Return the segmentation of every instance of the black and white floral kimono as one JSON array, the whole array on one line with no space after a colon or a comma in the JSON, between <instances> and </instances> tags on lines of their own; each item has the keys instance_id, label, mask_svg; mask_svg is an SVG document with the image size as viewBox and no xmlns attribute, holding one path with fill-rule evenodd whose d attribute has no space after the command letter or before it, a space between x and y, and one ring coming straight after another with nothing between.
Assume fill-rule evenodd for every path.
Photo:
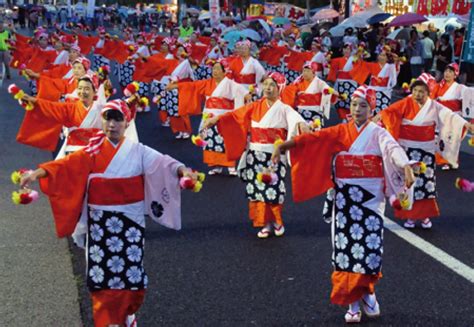
<instances>
[{"instance_id":1,"label":"black and white floral kimono","mask_svg":"<svg viewBox=\"0 0 474 327\"><path fill-rule=\"evenodd\" d=\"M94 71L98 71L99 68L103 66L110 66L110 60L104 57L103 55L97 54L94 53L93 57L92 66L92 70ZM105 43L105 40L103 39L98 39L100 40L96 43L95 48L103 48Z\"/></svg>"},{"instance_id":2,"label":"black and white floral kimono","mask_svg":"<svg viewBox=\"0 0 474 327\"><path fill-rule=\"evenodd\" d=\"M149 216L159 223L167 227L179 230L181 226L180 205L180 190L177 170L181 163L140 143L125 139L108 166L103 173L93 173L89 175L88 187L80 219L72 236L76 243L85 248L87 261L87 283L90 291L107 289L124 290L136 290L145 289L147 285L147 277L143 266L144 250L145 214Z\"/></svg>"},{"instance_id":3,"label":"black and white floral kimono","mask_svg":"<svg viewBox=\"0 0 474 327\"><path fill-rule=\"evenodd\" d=\"M332 222L333 262L335 270L352 273L376 275L381 271L382 265L383 243L383 220L385 208L385 197L397 194L404 190L403 168L409 161L403 149L386 130L370 122L360 133L348 151L339 153L335 158L333 164L335 187L329 194L324 210L324 220ZM413 197L412 188L407 194Z\"/></svg>"},{"instance_id":4,"label":"black and white floral kimono","mask_svg":"<svg viewBox=\"0 0 474 327\"><path fill-rule=\"evenodd\" d=\"M294 109L278 100L272 106L262 117L252 115L250 130L250 141L244 154L242 155L238 165L238 173L242 180L246 182L246 193L249 201L256 201L274 204L283 204L286 191L284 181L287 171L287 157L282 155L282 159L274 170L278 178L276 183L272 185L263 183L257 180L257 174L263 172L263 170L272 166L271 158L274 148L274 142L278 139L286 140L296 135L298 123L304 123L304 120ZM251 105L259 106L257 105L267 106L266 99L261 99Z\"/></svg>"},{"instance_id":5,"label":"black and white floral kimono","mask_svg":"<svg viewBox=\"0 0 474 327\"><path fill-rule=\"evenodd\" d=\"M398 73L397 69L395 64L386 63L382 68L377 77L372 76L370 81L370 85L376 92L376 105L375 112L378 113L389 106L391 102L392 89L396 86Z\"/></svg>"},{"instance_id":6,"label":"black and white floral kimono","mask_svg":"<svg viewBox=\"0 0 474 327\"><path fill-rule=\"evenodd\" d=\"M296 99L296 108L301 115L308 123L312 123L315 119L319 119L321 121L321 125L323 128L325 124L325 120L330 118L331 101L332 95L328 93L329 86L326 82L316 76L315 76L304 92L297 94Z\"/></svg>"}]
</instances>

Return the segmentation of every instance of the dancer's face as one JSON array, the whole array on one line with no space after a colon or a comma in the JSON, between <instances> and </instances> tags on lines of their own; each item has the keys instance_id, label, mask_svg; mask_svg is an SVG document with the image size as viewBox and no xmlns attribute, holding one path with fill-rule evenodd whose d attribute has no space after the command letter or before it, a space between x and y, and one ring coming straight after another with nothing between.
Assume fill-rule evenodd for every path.
<instances>
[{"instance_id":1,"label":"dancer's face","mask_svg":"<svg viewBox=\"0 0 474 327\"><path fill-rule=\"evenodd\" d=\"M415 86L412 91L412 96L413 98L418 104L423 105L427 101L428 97L428 91L425 86L419 85L417 86Z\"/></svg>"},{"instance_id":2,"label":"dancer's face","mask_svg":"<svg viewBox=\"0 0 474 327\"><path fill-rule=\"evenodd\" d=\"M103 130L109 140L114 143L118 143L123 137L128 124L124 118L124 115L120 111L116 110L109 110L104 112L102 118L102 124Z\"/></svg>"},{"instance_id":3,"label":"dancer's face","mask_svg":"<svg viewBox=\"0 0 474 327\"><path fill-rule=\"evenodd\" d=\"M96 92L91 82L90 81L80 80L78 86L77 91L79 99L81 100L86 107L89 107L93 102L93 100L96 94Z\"/></svg>"},{"instance_id":4,"label":"dancer's face","mask_svg":"<svg viewBox=\"0 0 474 327\"><path fill-rule=\"evenodd\" d=\"M449 69L445 69L443 76L446 82L450 83L450 82L454 81L456 76L454 71L453 70L448 68Z\"/></svg>"},{"instance_id":5,"label":"dancer's face","mask_svg":"<svg viewBox=\"0 0 474 327\"><path fill-rule=\"evenodd\" d=\"M221 64L217 63L213 65L212 72L212 76L214 79L221 80L225 77L225 72L222 68Z\"/></svg>"},{"instance_id":6,"label":"dancer's face","mask_svg":"<svg viewBox=\"0 0 474 327\"><path fill-rule=\"evenodd\" d=\"M314 74L311 68L304 68L302 74L304 80L307 81L312 81L314 78Z\"/></svg>"},{"instance_id":7,"label":"dancer's face","mask_svg":"<svg viewBox=\"0 0 474 327\"><path fill-rule=\"evenodd\" d=\"M359 97L353 97L351 100L350 105L350 109L351 115L355 123L359 126L363 125L368 119L371 112L371 109L367 100Z\"/></svg>"},{"instance_id":8,"label":"dancer's face","mask_svg":"<svg viewBox=\"0 0 474 327\"><path fill-rule=\"evenodd\" d=\"M75 63L73 66L73 74L76 79L80 78L86 74L86 71L84 67L81 63Z\"/></svg>"},{"instance_id":9,"label":"dancer's face","mask_svg":"<svg viewBox=\"0 0 474 327\"><path fill-rule=\"evenodd\" d=\"M277 83L271 78L267 78L263 83L263 89L264 95L268 100L275 101L278 99L279 92Z\"/></svg>"}]
</instances>

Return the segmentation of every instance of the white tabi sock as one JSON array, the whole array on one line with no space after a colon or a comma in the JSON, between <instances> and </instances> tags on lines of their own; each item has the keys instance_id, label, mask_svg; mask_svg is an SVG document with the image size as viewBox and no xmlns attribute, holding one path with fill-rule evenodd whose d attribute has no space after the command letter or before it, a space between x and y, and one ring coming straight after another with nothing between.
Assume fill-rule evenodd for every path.
<instances>
[{"instance_id":1,"label":"white tabi sock","mask_svg":"<svg viewBox=\"0 0 474 327\"><path fill-rule=\"evenodd\" d=\"M363 296L363 300L372 308L374 307L376 302L376 298L375 293L371 294L366 294Z\"/></svg>"},{"instance_id":2,"label":"white tabi sock","mask_svg":"<svg viewBox=\"0 0 474 327\"><path fill-rule=\"evenodd\" d=\"M349 310L351 313L355 313L359 311L360 311L360 309L359 302L357 301L354 302L349 305Z\"/></svg>"}]
</instances>

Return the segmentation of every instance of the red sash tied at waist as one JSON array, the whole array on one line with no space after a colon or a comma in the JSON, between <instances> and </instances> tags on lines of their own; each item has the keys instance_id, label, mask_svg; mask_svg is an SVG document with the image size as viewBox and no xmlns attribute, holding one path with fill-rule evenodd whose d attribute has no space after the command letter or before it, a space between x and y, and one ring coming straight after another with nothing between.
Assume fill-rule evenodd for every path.
<instances>
[{"instance_id":1,"label":"red sash tied at waist","mask_svg":"<svg viewBox=\"0 0 474 327\"><path fill-rule=\"evenodd\" d=\"M387 77L382 77L384 78L378 77L374 77L372 76L370 80L370 84L371 86L386 87L388 84L389 78Z\"/></svg>"},{"instance_id":2,"label":"red sash tied at waist","mask_svg":"<svg viewBox=\"0 0 474 327\"><path fill-rule=\"evenodd\" d=\"M297 95L296 104L296 106L320 106L321 104L322 94L320 93L312 94L302 93L301 93Z\"/></svg>"},{"instance_id":3,"label":"red sash tied at waist","mask_svg":"<svg viewBox=\"0 0 474 327\"><path fill-rule=\"evenodd\" d=\"M89 142L90 138L91 138L101 130L97 128L76 128L78 129L71 130L68 136L67 140L67 144L70 146L87 146Z\"/></svg>"},{"instance_id":4,"label":"red sash tied at waist","mask_svg":"<svg viewBox=\"0 0 474 327\"><path fill-rule=\"evenodd\" d=\"M433 141L435 138L435 125L427 126L402 125L400 131L400 136L399 138L407 140L418 141L422 142Z\"/></svg>"},{"instance_id":5,"label":"red sash tied at waist","mask_svg":"<svg viewBox=\"0 0 474 327\"><path fill-rule=\"evenodd\" d=\"M234 78L235 82L242 84L250 85L251 84L255 84L256 82L256 74L234 74Z\"/></svg>"},{"instance_id":6,"label":"red sash tied at waist","mask_svg":"<svg viewBox=\"0 0 474 327\"><path fill-rule=\"evenodd\" d=\"M383 168L383 164L381 156L371 155L347 155L339 155L336 157L335 166L336 167L335 172L337 178L379 178L384 177Z\"/></svg>"},{"instance_id":7,"label":"red sash tied at waist","mask_svg":"<svg viewBox=\"0 0 474 327\"><path fill-rule=\"evenodd\" d=\"M283 128L251 128L251 142L255 143L266 144L272 144L277 140L279 139L286 140L287 136L287 130Z\"/></svg>"},{"instance_id":8,"label":"red sash tied at waist","mask_svg":"<svg viewBox=\"0 0 474 327\"><path fill-rule=\"evenodd\" d=\"M351 75L350 76L350 71L339 71L337 75L337 79L350 80L352 80L353 79Z\"/></svg>"},{"instance_id":9,"label":"red sash tied at waist","mask_svg":"<svg viewBox=\"0 0 474 327\"><path fill-rule=\"evenodd\" d=\"M229 99L221 97L210 97L206 100L205 107L208 109L216 109L233 110L234 108L234 100Z\"/></svg>"},{"instance_id":10,"label":"red sash tied at waist","mask_svg":"<svg viewBox=\"0 0 474 327\"><path fill-rule=\"evenodd\" d=\"M450 109L454 112L458 112L462 111L462 100L458 100L455 99L451 100L438 100L439 103L445 106Z\"/></svg>"},{"instance_id":11,"label":"red sash tied at waist","mask_svg":"<svg viewBox=\"0 0 474 327\"><path fill-rule=\"evenodd\" d=\"M90 179L88 194L88 203L98 205L122 205L134 203L144 200L144 179L142 175L124 178L106 178L98 177Z\"/></svg>"}]
</instances>

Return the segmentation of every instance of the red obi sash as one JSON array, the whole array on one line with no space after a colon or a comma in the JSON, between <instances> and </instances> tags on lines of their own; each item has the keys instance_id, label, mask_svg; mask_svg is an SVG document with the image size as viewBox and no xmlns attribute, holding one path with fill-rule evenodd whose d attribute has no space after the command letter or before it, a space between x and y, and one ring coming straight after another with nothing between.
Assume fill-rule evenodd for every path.
<instances>
[{"instance_id":1,"label":"red obi sash","mask_svg":"<svg viewBox=\"0 0 474 327\"><path fill-rule=\"evenodd\" d=\"M345 154L343 155L337 155L335 163L335 172L337 178L379 178L384 177L383 168L383 164L381 156L371 155L355 155Z\"/></svg>"},{"instance_id":2,"label":"red obi sash","mask_svg":"<svg viewBox=\"0 0 474 327\"><path fill-rule=\"evenodd\" d=\"M354 79L351 77L353 76L351 76L349 71L339 71L337 75L337 79L350 80Z\"/></svg>"},{"instance_id":3,"label":"red obi sash","mask_svg":"<svg viewBox=\"0 0 474 327\"><path fill-rule=\"evenodd\" d=\"M388 84L389 78L387 77L374 77L372 76L370 80L370 84L371 86L386 87Z\"/></svg>"},{"instance_id":4,"label":"red obi sash","mask_svg":"<svg viewBox=\"0 0 474 327\"><path fill-rule=\"evenodd\" d=\"M216 109L233 110L234 108L234 100L229 99L221 97L209 97L206 101L204 106L208 109Z\"/></svg>"},{"instance_id":5,"label":"red obi sash","mask_svg":"<svg viewBox=\"0 0 474 327\"><path fill-rule=\"evenodd\" d=\"M68 136L67 141L67 145L72 146L87 146L89 142L90 138L91 138L101 130L97 128L76 128L78 129L71 130Z\"/></svg>"},{"instance_id":6,"label":"red obi sash","mask_svg":"<svg viewBox=\"0 0 474 327\"><path fill-rule=\"evenodd\" d=\"M144 200L144 179L142 175L124 178L106 178L98 177L90 179L88 194L88 203L98 205L122 205L135 203Z\"/></svg>"},{"instance_id":7,"label":"red obi sash","mask_svg":"<svg viewBox=\"0 0 474 327\"><path fill-rule=\"evenodd\" d=\"M435 138L435 125L427 126L402 125L400 130L400 134L399 138L402 139L422 142L433 141Z\"/></svg>"},{"instance_id":8,"label":"red obi sash","mask_svg":"<svg viewBox=\"0 0 474 327\"><path fill-rule=\"evenodd\" d=\"M275 141L279 139L286 140L287 136L287 130L283 128L256 128L252 127L251 130L251 142L253 143L268 144L273 144Z\"/></svg>"},{"instance_id":9,"label":"red obi sash","mask_svg":"<svg viewBox=\"0 0 474 327\"><path fill-rule=\"evenodd\" d=\"M297 95L296 104L296 106L320 106L321 104L322 94L320 93L312 94L302 93L301 93Z\"/></svg>"},{"instance_id":10,"label":"red obi sash","mask_svg":"<svg viewBox=\"0 0 474 327\"><path fill-rule=\"evenodd\" d=\"M450 109L454 112L458 112L462 111L462 102L463 101L454 99L452 100L438 100L439 103L445 106Z\"/></svg>"},{"instance_id":11,"label":"red obi sash","mask_svg":"<svg viewBox=\"0 0 474 327\"><path fill-rule=\"evenodd\" d=\"M234 78L235 82L242 84L250 85L251 84L255 84L256 82L256 74L234 74Z\"/></svg>"}]
</instances>

